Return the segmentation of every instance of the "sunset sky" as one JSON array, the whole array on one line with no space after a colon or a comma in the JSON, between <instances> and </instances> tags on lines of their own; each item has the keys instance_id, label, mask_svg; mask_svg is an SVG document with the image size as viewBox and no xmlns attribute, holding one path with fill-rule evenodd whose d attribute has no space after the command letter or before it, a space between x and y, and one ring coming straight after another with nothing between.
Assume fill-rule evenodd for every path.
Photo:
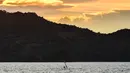
<instances>
[{"instance_id":1,"label":"sunset sky","mask_svg":"<svg viewBox=\"0 0 130 73\"><path fill-rule=\"evenodd\" d=\"M6 10L12 12L18 11L27 12L36 12L38 15L43 17L47 19L55 22L66 23L74 25L85 28L88 28L96 32L100 32L107 33L113 32L119 29L128 28L130 28L130 0L0 0L0 9L2 10Z\"/></svg>"}]
</instances>

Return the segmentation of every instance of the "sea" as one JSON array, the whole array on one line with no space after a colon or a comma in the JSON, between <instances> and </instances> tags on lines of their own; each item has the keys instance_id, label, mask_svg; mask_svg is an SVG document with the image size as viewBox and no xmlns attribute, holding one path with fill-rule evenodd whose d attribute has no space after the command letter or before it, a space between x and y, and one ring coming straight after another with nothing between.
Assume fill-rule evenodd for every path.
<instances>
[{"instance_id":1,"label":"sea","mask_svg":"<svg viewBox=\"0 0 130 73\"><path fill-rule=\"evenodd\" d=\"M5 62L1 62L0 65L0 73L130 73L130 62L65 62L67 63L61 62L38 62L40 63L36 62L27 62L29 63L22 62L24 63L20 62L9 63Z\"/></svg>"}]
</instances>

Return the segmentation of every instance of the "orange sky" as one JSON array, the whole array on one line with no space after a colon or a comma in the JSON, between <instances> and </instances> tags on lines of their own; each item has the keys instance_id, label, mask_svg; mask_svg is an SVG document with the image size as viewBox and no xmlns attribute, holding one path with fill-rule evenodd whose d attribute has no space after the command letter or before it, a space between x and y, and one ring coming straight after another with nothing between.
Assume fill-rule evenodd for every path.
<instances>
[{"instance_id":1,"label":"orange sky","mask_svg":"<svg viewBox=\"0 0 130 73\"><path fill-rule=\"evenodd\" d=\"M80 27L87 28L91 29L97 32L111 32L115 31L119 29L126 28L130 28L129 21L126 20L129 19L127 16L130 16L130 0L0 0L1 6L0 4L0 9L1 9L13 12L16 11L29 12L27 11L35 12L39 15L44 17L49 20L57 22L62 18L62 21L66 20L63 18L67 16L70 20L70 21L66 23L68 23L76 25ZM112 19L113 17L115 21L110 20ZM64 23L66 22L62 22L60 23ZM111 23L109 22L112 21ZM82 20L83 19L85 20Z\"/></svg>"}]
</instances>

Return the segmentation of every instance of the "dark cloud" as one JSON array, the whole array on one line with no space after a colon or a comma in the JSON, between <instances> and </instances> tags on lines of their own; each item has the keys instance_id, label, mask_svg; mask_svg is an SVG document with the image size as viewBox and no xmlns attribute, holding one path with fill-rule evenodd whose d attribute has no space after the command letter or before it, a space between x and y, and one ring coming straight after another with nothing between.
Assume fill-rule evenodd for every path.
<instances>
[{"instance_id":1,"label":"dark cloud","mask_svg":"<svg viewBox=\"0 0 130 73\"><path fill-rule=\"evenodd\" d=\"M82 3L87 2L96 1L98 0L60 0L63 1L65 3Z\"/></svg>"}]
</instances>

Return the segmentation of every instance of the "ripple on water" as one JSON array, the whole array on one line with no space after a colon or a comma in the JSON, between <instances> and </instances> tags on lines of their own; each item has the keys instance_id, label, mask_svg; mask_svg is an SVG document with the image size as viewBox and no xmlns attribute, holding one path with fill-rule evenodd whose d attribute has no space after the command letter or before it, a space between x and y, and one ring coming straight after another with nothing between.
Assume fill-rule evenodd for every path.
<instances>
[{"instance_id":1,"label":"ripple on water","mask_svg":"<svg viewBox=\"0 0 130 73\"><path fill-rule=\"evenodd\" d=\"M126 62L128 63L123 62L125 63L108 63L110 62L106 63L100 62L101 63L95 62L87 62L85 63L67 63L68 68L66 69L63 68L64 64L65 63L0 63L0 73L130 73L130 63Z\"/></svg>"}]
</instances>

